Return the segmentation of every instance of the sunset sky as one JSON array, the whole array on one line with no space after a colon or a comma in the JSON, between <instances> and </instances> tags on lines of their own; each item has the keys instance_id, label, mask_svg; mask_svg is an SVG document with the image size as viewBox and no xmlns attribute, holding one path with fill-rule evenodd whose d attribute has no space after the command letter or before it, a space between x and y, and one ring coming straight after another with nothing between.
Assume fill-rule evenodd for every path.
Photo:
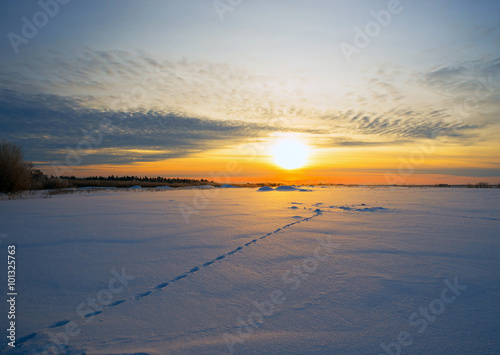
<instances>
[{"instance_id":1,"label":"sunset sky","mask_svg":"<svg viewBox=\"0 0 500 355\"><path fill-rule=\"evenodd\" d=\"M351 183L437 183L500 182L500 1L372 1L196 0L144 1L44 0L40 1L3 1L0 5L0 138L22 145L26 158L49 175L153 175L215 179L221 176L226 182L285 181ZM274 146L284 139L308 147L306 162L297 169L286 169L275 163Z\"/></svg>"}]
</instances>

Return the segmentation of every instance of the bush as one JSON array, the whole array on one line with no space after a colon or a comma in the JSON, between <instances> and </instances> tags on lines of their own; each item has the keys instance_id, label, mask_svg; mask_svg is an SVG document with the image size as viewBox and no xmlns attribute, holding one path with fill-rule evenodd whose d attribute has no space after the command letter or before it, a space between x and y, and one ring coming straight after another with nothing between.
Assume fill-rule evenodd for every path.
<instances>
[{"instance_id":1,"label":"bush","mask_svg":"<svg viewBox=\"0 0 500 355\"><path fill-rule=\"evenodd\" d=\"M69 184L68 180L56 177L49 177L41 171L37 169L31 169L31 189L35 190L50 189L57 189L68 188Z\"/></svg>"},{"instance_id":2,"label":"bush","mask_svg":"<svg viewBox=\"0 0 500 355\"><path fill-rule=\"evenodd\" d=\"M51 177L49 178L48 178L43 186L44 189L59 189L68 188L69 184L67 180L58 178Z\"/></svg>"},{"instance_id":3,"label":"bush","mask_svg":"<svg viewBox=\"0 0 500 355\"><path fill-rule=\"evenodd\" d=\"M31 170L34 164L30 163L24 162L24 158L22 148L18 145L2 140L0 143L0 192L5 193L17 192L31 188Z\"/></svg>"}]
</instances>

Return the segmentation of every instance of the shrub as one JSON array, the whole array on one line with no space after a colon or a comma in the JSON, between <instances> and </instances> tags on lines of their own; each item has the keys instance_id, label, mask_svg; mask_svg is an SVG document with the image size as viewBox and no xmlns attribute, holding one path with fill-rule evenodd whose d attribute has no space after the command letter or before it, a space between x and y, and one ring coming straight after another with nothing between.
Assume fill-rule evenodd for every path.
<instances>
[{"instance_id":1,"label":"shrub","mask_svg":"<svg viewBox=\"0 0 500 355\"><path fill-rule=\"evenodd\" d=\"M22 148L18 145L2 140L0 143L0 192L6 193L15 192L28 189L31 187L31 170L34 164L30 163L24 162L24 158Z\"/></svg>"},{"instance_id":2,"label":"shrub","mask_svg":"<svg viewBox=\"0 0 500 355\"><path fill-rule=\"evenodd\" d=\"M59 189L66 188L70 185L67 179L60 178L51 176L49 177L41 171L37 169L31 169L31 189L35 190L50 189Z\"/></svg>"},{"instance_id":3,"label":"shrub","mask_svg":"<svg viewBox=\"0 0 500 355\"><path fill-rule=\"evenodd\" d=\"M51 178L48 178L43 186L44 189L59 189L66 188L70 185L69 184L67 180L53 177L49 177Z\"/></svg>"},{"instance_id":4,"label":"shrub","mask_svg":"<svg viewBox=\"0 0 500 355\"><path fill-rule=\"evenodd\" d=\"M31 172L31 189L36 190L40 190L44 188L45 183L46 183L48 178L47 177L43 172L37 169L32 169Z\"/></svg>"}]
</instances>

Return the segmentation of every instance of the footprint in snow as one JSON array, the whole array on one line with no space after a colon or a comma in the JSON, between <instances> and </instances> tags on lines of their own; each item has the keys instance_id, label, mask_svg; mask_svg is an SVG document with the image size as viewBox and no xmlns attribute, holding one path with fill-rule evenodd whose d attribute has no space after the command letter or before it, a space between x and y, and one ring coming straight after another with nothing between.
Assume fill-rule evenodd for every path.
<instances>
[{"instance_id":1,"label":"footprint in snow","mask_svg":"<svg viewBox=\"0 0 500 355\"><path fill-rule=\"evenodd\" d=\"M127 301L125 300L118 300L109 305L109 307L113 307L123 303Z\"/></svg>"},{"instance_id":2,"label":"footprint in snow","mask_svg":"<svg viewBox=\"0 0 500 355\"><path fill-rule=\"evenodd\" d=\"M135 296L135 299L139 299L147 296L150 294L151 294L152 291L146 291L148 292L141 293Z\"/></svg>"},{"instance_id":3,"label":"footprint in snow","mask_svg":"<svg viewBox=\"0 0 500 355\"><path fill-rule=\"evenodd\" d=\"M48 327L51 328L56 328L64 325L70 322L69 320L62 320L64 321L60 321L55 323Z\"/></svg>"}]
</instances>

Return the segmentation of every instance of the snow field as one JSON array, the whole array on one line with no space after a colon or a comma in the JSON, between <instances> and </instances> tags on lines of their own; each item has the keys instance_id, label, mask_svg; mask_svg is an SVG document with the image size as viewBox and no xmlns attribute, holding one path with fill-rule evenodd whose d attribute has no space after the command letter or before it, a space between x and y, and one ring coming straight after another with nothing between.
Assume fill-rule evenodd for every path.
<instances>
[{"instance_id":1,"label":"snow field","mask_svg":"<svg viewBox=\"0 0 500 355\"><path fill-rule=\"evenodd\" d=\"M499 310L495 305L500 293L498 224L500 219L500 196L496 190L398 188L395 192L385 188L312 188L308 191L259 192L255 189L221 189L198 206L186 224L180 205L194 206L200 195L194 190L101 192L58 196L49 199L1 200L2 232L7 235L0 246L15 242L19 255L18 341L23 340L11 353L41 352L44 348L67 354L104 354L146 353L150 354L247 353L275 354L334 353L348 354L461 353L489 354L499 352Z\"/></svg>"}]
</instances>

